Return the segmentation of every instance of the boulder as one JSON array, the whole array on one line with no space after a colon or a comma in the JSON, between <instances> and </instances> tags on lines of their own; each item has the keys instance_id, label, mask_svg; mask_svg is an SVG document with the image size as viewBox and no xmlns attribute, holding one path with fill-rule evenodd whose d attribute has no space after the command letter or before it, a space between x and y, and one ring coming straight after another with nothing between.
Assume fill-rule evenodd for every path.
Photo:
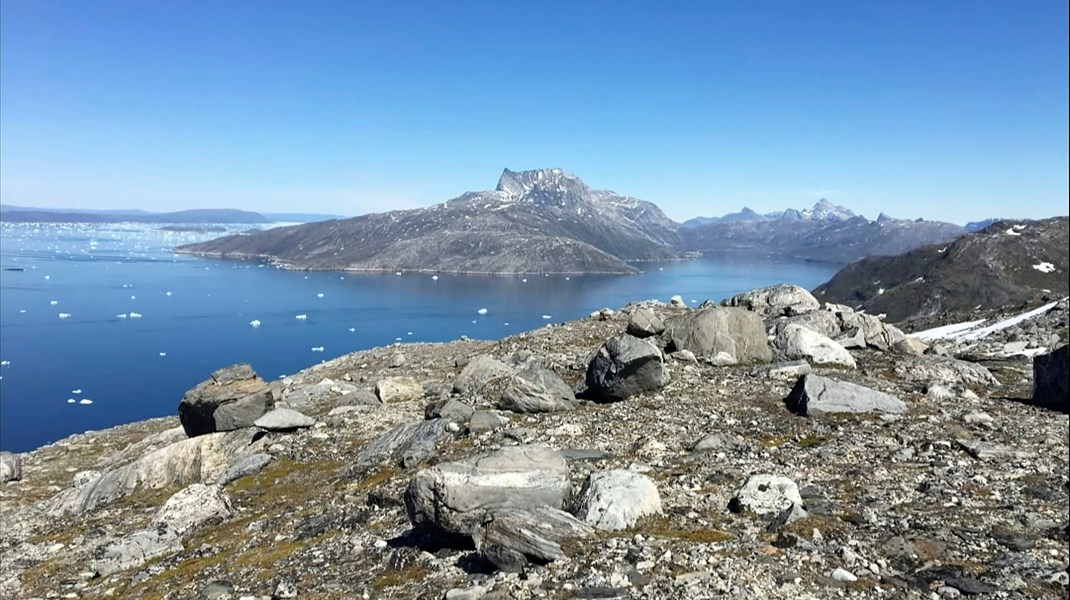
<instances>
[{"instance_id":1,"label":"boulder","mask_svg":"<svg viewBox=\"0 0 1070 600\"><path fill-rule=\"evenodd\" d=\"M921 384L925 386L939 384L954 389L999 387L1000 383L987 368L979 364L948 357L926 355L921 357L906 357L897 363L895 370L897 376L906 381Z\"/></svg>"},{"instance_id":2,"label":"boulder","mask_svg":"<svg viewBox=\"0 0 1070 600\"><path fill-rule=\"evenodd\" d=\"M337 406L368 406L377 407L383 404L377 395L370 390L359 389L350 393L343 394L337 401Z\"/></svg>"},{"instance_id":3,"label":"boulder","mask_svg":"<svg viewBox=\"0 0 1070 600\"><path fill-rule=\"evenodd\" d=\"M893 345L891 350L898 354L910 356L919 356L924 355L929 348L928 344L912 336L905 336Z\"/></svg>"},{"instance_id":4,"label":"boulder","mask_svg":"<svg viewBox=\"0 0 1070 600\"><path fill-rule=\"evenodd\" d=\"M660 317L649 307L639 307L632 311L627 327L627 333L636 337L642 338L659 335L664 331L665 327L664 323Z\"/></svg>"},{"instance_id":5,"label":"boulder","mask_svg":"<svg viewBox=\"0 0 1070 600\"><path fill-rule=\"evenodd\" d=\"M834 313L828 310L819 310L786 318L782 318L775 321L777 336L782 328L790 324L799 325L833 339L839 338L842 334L840 318Z\"/></svg>"},{"instance_id":6,"label":"boulder","mask_svg":"<svg viewBox=\"0 0 1070 600\"><path fill-rule=\"evenodd\" d=\"M906 337L903 332L891 325L885 323L875 316L857 312L845 306L828 304L826 308L832 311L840 320L841 335L836 339L846 347L871 347L884 351L888 351L900 341Z\"/></svg>"},{"instance_id":7,"label":"boulder","mask_svg":"<svg viewBox=\"0 0 1070 600\"><path fill-rule=\"evenodd\" d=\"M781 354L788 359L804 359L815 364L843 366L851 368L856 368L856 362L849 352L842 346L828 337L797 324L789 324L780 330L776 342Z\"/></svg>"},{"instance_id":8,"label":"boulder","mask_svg":"<svg viewBox=\"0 0 1070 600\"><path fill-rule=\"evenodd\" d=\"M494 452L459 461L442 463L418 472L410 482L405 495L405 502L409 518L415 527L450 536L468 537L480 532L485 514L492 509L496 511L544 507L561 509L570 491L569 474L566 460L556 451L543 446L508 446Z\"/></svg>"},{"instance_id":9,"label":"boulder","mask_svg":"<svg viewBox=\"0 0 1070 600\"><path fill-rule=\"evenodd\" d=\"M0 451L0 482L15 481L21 479L22 471L20 455L7 451Z\"/></svg>"},{"instance_id":10,"label":"boulder","mask_svg":"<svg viewBox=\"0 0 1070 600\"><path fill-rule=\"evenodd\" d=\"M45 509L48 513L59 516L66 513L80 514L113 501L139 489L158 489L174 485L186 485L216 481L230 464L242 457L262 452L267 439L253 427L240 430L208 434L186 439L153 451L128 464L105 471L98 477L60 492L47 502Z\"/></svg>"},{"instance_id":11,"label":"boulder","mask_svg":"<svg viewBox=\"0 0 1070 600\"><path fill-rule=\"evenodd\" d=\"M507 419L499 414L495 411L487 410L480 410L474 412L470 419L468 429L469 433L474 435L493 431L503 427L508 423Z\"/></svg>"},{"instance_id":12,"label":"boulder","mask_svg":"<svg viewBox=\"0 0 1070 600\"><path fill-rule=\"evenodd\" d=\"M654 481L644 475L627 470L612 470L589 474L576 500L573 511L577 518L599 529L606 530L621 530L633 527L640 517L661 513L661 503L658 491Z\"/></svg>"},{"instance_id":13,"label":"boulder","mask_svg":"<svg viewBox=\"0 0 1070 600\"><path fill-rule=\"evenodd\" d=\"M588 537L594 533L593 528L560 509L547 506L526 508L495 509L488 514L483 523L480 534L475 537L477 548L487 560L501 570L514 572L521 571L530 564L542 565L555 560L562 560L567 558L561 547L562 542L570 538Z\"/></svg>"},{"instance_id":14,"label":"boulder","mask_svg":"<svg viewBox=\"0 0 1070 600\"><path fill-rule=\"evenodd\" d=\"M263 415L254 422L254 426L270 431L291 431L300 428L305 428L310 427L315 424L315 420L295 410L288 408L276 408Z\"/></svg>"},{"instance_id":15,"label":"boulder","mask_svg":"<svg viewBox=\"0 0 1070 600\"><path fill-rule=\"evenodd\" d=\"M342 398L358 392L358 388L353 383L339 382L320 382L322 383L302 386L288 391L284 394L283 398L288 405L296 407L302 407L325 402L334 402L336 398Z\"/></svg>"},{"instance_id":16,"label":"boulder","mask_svg":"<svg viewBox=\"0 0 1070 600\"><path fill-rule=\"evenodd\" d=\"M1032 402L1037 405L1066 413L1070 412L1070 393L1068 379L1068 345L1064 345L1049 353L1036 356L1033 363L1034 384Z\"/></svg>"},{"instance_id":17,"label":"boulder","mask_svg":"<svg viewBox=\"0 0 1070 600\"><path fill-rule=\"evenodd\" d=\"M434 419L399 425L389 430L368 444L357 453L351 473L356 476L362 475L371 469L387 464L407 466L418 464L434 456L439 442L452 434L449 428L450 421L443 419Z\"/></svg>"},{"instance_id":18,"label":"boulder","mask_svg":"<svg viewBox=\"0 0 1070 600\"><path fill-rule=\"evenodd\" d=\"M661 352L654 344L627 334L623 334L608 339L600 348L588 365L585 382L589 394L597 401L619 401L644 391L660 388L669 382L669 372L664 363L664 359Z\"/></svg>"},{"instance_id":19,"label":"boulder","mask_svg":"<svg viewBox=\"0 0 1070 600\"><path fill-rule=\"evenodd\" d=\"M772 353L767 340L765 328L761 319L754 313L736 307L715 307L697 310L669 318L666 322L666 334L674 350L689 350L699 357L711 357L722 351L732 356L740 363L769 363L772 359Z\"/></svg>"},{"instance_id":20,"label":"boulder","mask_svg":"<svg viewBox=\"0 0 1070 600\"><path fill-rule=\"evenodd\" d=\"M749 511L760 515L771 514L779 514L794 507L800 509L804 506L797 484L790 478L768 474L757 474L749 477L745 483L736 493L729 503L729 508L734 512Z\"/></svg>"},{"instance_id":21,"label":"boulder","mask_svg":"<svg viewBox=\"0 0 1070 600\"><path fill-rule=\"evenodd\" d=\"M570 387L555 373L547 369L533 367L519 372L517 375L507 377L503 382L497 406L502 409L522 413L551 412L570 410L575 407L575 397Z\"/></svg>"},{"instance_id":22,"label":"boulder","mask_svg":"<svg viewBox=\"0 0 1070 600\"><path fill-rule=\"evenodd\" d=\"M512 375L515 371L509 366L489 355L480 355L470 360L454 381L454 391L464 395L469 395L481 392L484 387L492 381Z\"/></svg>"},{"instance_id":23,"label":"boulder","mask_svg":"<svg viewBox=\"0 0 1070 600\"><path fill-rule=\"evenodd\" d=\"M215 371L210 378L186 392L178 406L179 417L187 436L192 437L220 431L228 431L252 426L255 420L273 407L274 401L269 385L254 373L249 364L238 364Z\"/></svg>"},{"instance_id":24,"label":"boulder","mask_svg":"<svg viewBox=\"0 0 1070 600\"><path fill-rule=\"evenodd\" d=\"M455 399L448 399L435 401L427 405L424 412L426 419L446 419L461 422L467 422L471 417L475 409L468 404Z\"/></svg>"},{"instance_id":25,"label":"boulder","mask_svg":"<svg viewBox=\"0 0 1070 600\"><path fill-rule=\"evenodd\" d=\"M375 390L378 397L383 403L392 403L419 400L423 398L424 394L424 390L422 384L413 377L403 376L389 377L379 380L376 384Z\"/></svg>"},{"instance_id":26,"label":"boulder","mask_svg":"<svg viewBox=\"0 0 1070 600\"><path fill-rule=\"evenodd\" d=\"M766 365L761 365L757 367L752 371L752 375L772 379L796 379L801 376L812 373L812 367L806 360L796 360L794 361L777 362Z\"/></svg>"},{"instance_id":27,"label":"boulder","mask_svg":"<svg viewBox=\"0 0 1070 600\"><path fill-rule=\"evenodd\" d=\"M819 301L808 291L796 285L780 284L740 294L722 302L722 306L743 308L756 313L764 319L769 317L790 316L816 311L820 306Z\"/></svg>"},{"instance_id":28,"label":"boulder","mask_svg":"<svg viewBox=\"0 0 1070 600\"><path fill-rule=\"evenodd\" d=\"M392 355L388 364L389 368L399 368L405 365L407 361L407 358L405 354L400 352L397 352Z\"/></svg>"},{"instance_id":29,"label":"boulder","mask_svg":"<svg viewBox=\"0 0 1070 600\"><path fill-rule=\"evenodd\" d=\"M816 416L837 413L905 413L908 407L900 400L888 394L859 385L816 375L809 374L801 376L785 401L790 411L806 416Z\"/></svg>"},{"instance_id":30,"label":"boulder","mask_svg":"<svg viewBox=\"0 0 1070 600\"><path fill-rule=\"evenodd\" d=\"M152 559L181 550L182 546L179 536L168 530L146 529L137 531L116 541L101 547L95 552L92 567L94 574L100 578L128 569L140 566Z\"/></svg>"}]
</instances>

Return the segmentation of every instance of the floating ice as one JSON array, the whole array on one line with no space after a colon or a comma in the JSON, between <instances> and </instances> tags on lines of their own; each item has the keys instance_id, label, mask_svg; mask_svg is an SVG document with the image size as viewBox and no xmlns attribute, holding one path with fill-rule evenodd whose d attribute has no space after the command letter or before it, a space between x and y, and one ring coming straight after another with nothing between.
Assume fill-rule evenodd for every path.
<instances>
[{"instance_id":1,"label":"floating ice","mask_svg":"<svg viewBox=\"0 0 1070 600\"><path fill-rule=\"evenodd\" d=\"M81 394L83 390L79 389L75 389L71 391L72 394L77 395Z\"/></svg>"},{"instance_id":2,"label":"floating ice","mask_svg":"<svg viewBox=\"0 0 1070 600\"><path fill-rule=\"evenodd\" d=\"M353 327L351 327L347 330L352 333L355 332L356 329Z\"/></svg>"},{"instance_id":3,"label":"floating ice","mask_svg":"<svg viewBox=\"0 0 1070 600\"><path fill-rule=\"evenodd\" d=\"M544 315L546 314L542 315L542 319L547 320L552 319L552 316L550 315Z\"/></svg>"},{"instance_id":4,"label":"floating ice","mask_svg":"<svg viewBox=\"0 0 1070 600\"><path fill-rule=\"evenodd\" d=\"M171 296L172 294L172 292L170 291L166 291L165 294L167 296Z\"/></svg>"},{"instance_id":5,"label":"floating ice","mask_svg":"<svg viewBox=\"0 0 1070 600\"><path fill-rule=\"evenodd\" d=\"M45 275L44 278L46 280L50 280L50 275Z\"/></svg>"},{"instance_id":6,"label":"floating ice","mask_svg":"<svg viewBox=\"0 0 1070 600\"><path fill-rule=\"evenodd\" d=\"M69 404L75 404L76 402L77 401L73 398L68 398L66 402Z\"/></svg>"},{"instance_id":7,"label":"floating ice","mask_svg":"<svg viewBox=\"0 0 1070 600\"><path fill-rule=\"evenodd\" d=\"M140 313L134 312L130 312L129 314L129 318L134 319L141 318L143 315Z\"/></svg>"},{"instance_id":8,"label":"floating ice","mask_svg":"<svg viewBox=\"0 0 1070 600\"><path fill-rule=\"evenodd\" d=\"M93 404L93 400L84 398L78 401L78 403L82 405L89 405Z\"/></svg>"},{"instance_id":9,"label":"floating ice","mask_svg":"<svg viewBox=\"0 0 1070 600\"><path fill-rule=\"evenodd\" d=\"M413 332L412 331L408 331L407 334L408 336L412 336L413 334Z\"/></svg>"},{"instance_id":10,"label":"floating ice","mask_svg":"<svg viewBox=\"0 0 1070 600\"><path fill-rule=\"evenodd\" d=\"M11 364L9 360L0 360L0 366L10 366L10 364Z\"/></svg>"},{"instance_id":11,"label":"floating ice","mask_svg":"<svg viewBox=\"0 0 1070 600\"><path fill-rule=\"evenodd\" d=\"M58 304L58 301L56 300L51 300L50 303L50 305L54 306ZM1034 268L1036 268L1035 266Z\"/></svg>"},{"instance_id":12,"label":"floating ice","mask_svg":"<svg viewBox=\"0 0 1070 600\"><path fill-rule=\"evenodd\" d=\"M66 319L70 317L72 315L69 313L59 313L58 315L60 319Z\"/></svg>"},{"instance_id":13,"label":"floating ice","mask_svg":"<svg viewBox=\"0 0 1070 600\"><path fill-rule=\"evenodd\" d=\"M248 324L254 328L257 328L261 326L261 321L256 319L253 320L249 322L250 323Z\"/></svg>"},{"instance_id":14,"label":"floating ice","mask_svg":"<svg viewBox=\"0 0 1070 600\"><path fill-rule=\"evenodd\" d=\"M324 347L322 346L318 346L320 347L312 347L311 350L313 352L322 352L324 351Z\"/></svg>"},{"instance_id":15,"label":"floating ice","mask_svg":"<svg viewBox=\"0 0 1070 600\"><path fill-rule=\"evenodd\" d=\"M436 281L440 278L436 275L433 275L431 278L432 280Z\"/></svg>"},{"instance_id":16,"label":"floating ice","mask_svg":"<svg viewBox=\"0 0 1070 600\"><path fill-rule=\"evenodd\" d=\"M566 281L570 281L570 277L568 276L566 276L565 279Z\"/></svg>"},{"instance_id":17,"label":"floating ice","mask_svg":"<svg viewBox=\"0 0 1070 600\"><path fill-rule=\"evenodd\" d=\"M485 315L488 313L488 309L486 308L481 308L477 310L477 314L481 315Z\"/></svg>"},{"instance_id":18,"label":"floating ice","mask_svg":"<svg viewBox=\"0 0 1070 600\"><path fill-rule=\"evenodd\" d=\"M136 296L135 295L131 295L130 298L131 300L135 300L136 298Z\"/></svg>"},{"instance_id":19,"label":"floating ice","mask_svg":"<svg viewBox=\"0 0 1070 600\"><path fill-rule=\"evenodd\" d=\"M394 274L401 277L402 273L401 271L398 271Z\"/></svg>"},{"instance_id":20,"label":"floating ice","mask_svg":"<svg viewBox=\"0 0 1070 600\"><path fill-rule=\"evenodd\" d=\"M1048 262L1041 262L1032 266L1032 268L1043 273L1050 273L1055 271L1055 267L1052 263Z\"/></svg>"},{"instance_id":21,"label":"floating ice","mask_svg":"<svg viewBox=\"0 0 1070 600\"><path fill-rule=\"evenodd\" d=\"M522 283L526 283L528 281L527 278L522 278Z\"/></svg>"},{"instance_id":22,"label":"floating ice","mask_svg":"<svg viewBox=\"0 0 1070 600\"><path fill-rule=\"evenodd\" d=\"M167 353L165 352L160 352L157 354L161 357L166 357L167 355Z\"/></svg>"},{"instance_id":23,"label":"floating ice","mask_svg":"<svg viewBox=\"0 0 1070 600\"><path fill-rule=\"evenodd\" d=\"M19 313L25 313L27 312L26 309L21 309L20 308Z\"/></svg>"},{"instance_id":24,"label":"floating ice","mask_svg":"<svg viewBox=\"0 0 1070 600\"><path fill-rule=\"evenodd\" d=\"M302 320L307 320L307 314L299 314L295 316L296 321L297 320L299 320L304 321Z\"/></svg>"},{"instance_id":25,"label":"floating ice","mask_svg":"<svg viewBox=\"0 0 1070 600\"><path fill-rule=\"evenodd\" d=\"M120 313L122 314L117 314L116 317L120 319L124 319L128 318L128 315L125 313Z\"/></svg>"},{"instance_id":26,"label":"floating ice","mask_svg":"<svg viewBox=\"0 0 1070 600\"><path fill-rule=\"evenodd\" d=\"M324 293L321 292L316 294L317 298L322 298L324 297Z\"/></svg>"}]
</instances>

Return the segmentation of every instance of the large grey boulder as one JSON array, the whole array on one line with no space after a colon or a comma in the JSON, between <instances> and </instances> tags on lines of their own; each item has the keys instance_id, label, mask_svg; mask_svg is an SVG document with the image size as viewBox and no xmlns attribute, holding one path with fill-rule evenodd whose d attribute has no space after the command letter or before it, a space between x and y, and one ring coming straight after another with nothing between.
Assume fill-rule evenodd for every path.
<instances>
[{"instance_id":1,"label":"large grey boulder","mask_svg":"<svg viewBox=\"0 0 1070 600\"><path fill-rule=\"evenodd\" d=\"M827 337L798 324L789 324L780 330L776 340L777 347L785 359L804 359L814 364L825 365L835 365L856 368L856 362L849 352L841 345Z\"/></svg>"},{"instance_id":2,"label":"large grey boulder","mask_svg":"<svg viewBox=\"0 0 1070 600\"><path fill-rule=\"evenodd\" d=\"M445 419L460 422L467 422L471 417L475 410L471 405L452 398L434 401L427 405L424 412L426 419Z\"/></svg>"},{"instance_id":3,"label":"large grey boulder","mask_svg":"<svg viewBox=\"0 0 1070 600\"><path fill-rule=\"evenodd\" d=\"M248 428L229 432L208 434L183 440L153 451L126 465L108 470L96 477L60 492L47 503L46 511L57 516L68 513L80 514L113 501L139 489L158 489L174 485L186 486L191 484L216 481L233 462L244 456L262 453L267 438L259 436L256 429Z\"/></svg>"},{"instance_id":4,"label":"large grey boulder","mask_svg":"<svg viewBox=\"0 0 1070 600\"><path fill-rule=\"evenodd\" d=\"M215 484L219 486L224 486L236 480L259 472L270 463L273 458L270 454L264 453L259 453L245 456L239 458L229 465L223 473L215 480Z\"/></svg>"},{"instance_id":5,"label":"large grey boulder","mask_svg":"<svg viewBox=\"0 0 1070 600\"><path fill-rule=\"evenodd\" d=\"M389 464L407 466L418 464L434 456L439 442L452 435L450 428L450 421L445 419L434 419L399 425L389 430L368 444L358 452L351 470L353 475L361 475L371 469Z\"/></svg>"},{"instance_id":6,"label":"large grey boulder","mask_svg":"<svg viewBox=\"0 0 1070 600\"><path fill-rule=\"evenodd\" d=\"M256 375L249 364L237 364L213 372L210 378L186 392L178 406L179 417L186 434L190 437L216 432L233 430L252 426L255 420L273 407L274 401L269 385Z\"/></svg>"},{"instance_id":7,"label":"large grey boulder","mask_svg":"<svg viewBox=\"0 0 1070 600\"><path fill-rule=\"evenodd\" d=\"M612 470L589 474L574 504L574 512L577 518L599 529L606 530L618 530L627 529L635 525L639 518L661 512L660 496L655 483L647 476L627 470Z\"/></svg>"},{"instance_id":8,"label":"large grey boulder","mask_svg":"<svg viewBox=\"0 0 1070 600\"><path fill-rule=\"evenodd\" d=\"M842 333L840 318L834 312L827 310L820 310L775 320L777 336L784 327L792 324L801 326L833 339L838 339Z\"/></svg>"},{"instance_id":9,"label":"large grey boulder","mask_svg":"<svg viewBox=\"0 0 1070 600\"><path fill-rule=\"evenodd\" d=\"M405 495L408 517L415 527L450 536L469 537L479 533L486 514L492 510L499 512L517 509L545 507L561 509L570 491L568 467L564 458L556 451L543 446L509 446L494 452L459 461L443 463L418 472L410 482Z\"/></svg>"},{"instance_id":10,"label":"large grey boulder","mask_svg":"<svg viewBox=\"0 0 1070 600\"><path fill-rule=\"evenodd\" d=\"M1033 363L1034 385L1032 400L1034 404L1066 413L1070 412L1070 385L1068 373L1068 363L1070 359L1067 344L1049 353L1036 356Z\"/></svg>"},{"instance_id":11,"label":"large grey boulder","mask_svg":"<svg viewBox=\"0 0 1070 600\"><path fill-rule=\"evenodd\" d=\"M619 401L645 391L660 388L669 382L669 372L665 365L661 351L652 343L627 334L623 334L608 339L599 349L588 365L585 381L588 393L597 401Z\"/></svg>"},{"instance_id":12,"label":"large grey boulder","mask_svg":"<svg viewBox=\"0 0 1070 600\"><path fill-rule=\"evenodd\" d=\"M664 331L665 325L662 319L649 307L642 306L634 309L630 316L626 331L627 333L636 337L642 338L659 335Z\"/></svg>"},{"instance_id":13,"label":"large grey boulder","mask_svg":"<svg viewBox=\"0 0 1070 600\"><path fill-rule=\"evenodd\" d=\"M21 457L17 454L7 451L0 451L0 482L12 481L21 479L22 472L21 461Z\"/></svg>"},{"instance_id":14,"label":"large grey boulder","mask_svg":"<svg viewBox=\"0 0 1070 600\"><path fill-rule=\"evenodd\" d=\"M532 367L504 379L497 404L500 409L523 413L552 412L574 409L575 405L575 397L570 387L554 372L544 368Z\"/></svg>"},{"instance_id":15,"label":"large grey boulder","mask_svg":"<svg viewBox=\"0 0 1070 600\"><path fill-rule=\"evenodd\" d=\"M291 431L297 429L310 427L315 424L315 420L295 410L288 408L276 408L263 415L254 422L254 426L270 431Z\"/></svg>"},{"instance_id":16,"label":"large grey boulder","mask_svg":"<svg viewBox=\"0 0 1070 600\"><path fill-rule=\"evenodd\" d=\"M217 486L195 484L181 490L170 497L152 518L151 527L134 533L102 547L96 553L93 567L96 574L104 576L141 565L150 560L182 549L180 539L182 535L211 521L220 521L230 517L234 511L228 496Z\"/></svg>"},{"instance_id":17,"label":"large grey boulder","mask_svg":"<svg viewBox=\"0 0 1070 600\"><path fill-rule=\"evenodd\" d=\"M827 304L826 309L832 311L840 320L841 335L836 338L844 347L870 347L885 351L892 349L895 345L906 337L904 333L895 327L885 323L876 316L857 312L847 306Z\"/></svg>"},{"instance_id":18,"label":"large grey boulder","mask_svg":"<svg viewBox=\"0 0 1070 600\"><path fill-rule=\"evenodd\" d=\"M469 395L479 393L492 381L510 376L515 373L515 369L489 355L480 355L470 360L454 381L454 391L464 395Z\"/></svg>"},{"instance_id":19,"label":"large grey boulder","mask_svg":"<svg viewBox=\"0 0 1070 600\"><path fill-rule=\"evenodd\" d=\"M897 376L906 381L926 385L938 385L953 389L999 387L1000 383L987 368L982 365L953 358L933 355L926 355L919 357L905 357L896 364L895 371Z\"/></svg>"},{"instance_id":20,"label":"large grey boulder","mask_svg":"<svg viewBox=\"0 0 1070 600\"><path fill-rule=\"evenodd\" d=\"M817 310L820 306L819 301L808 291L796 285L780 284L739 294L722 302L722 306L743 308L756 313L763 318L782 316L789 316L806 313Z\"/></svg>"},{"instance_id":21,"label":"large grey boulder","mask_svg":"<svg viewBox=\"0 0 1070 600\"><path fill-rule=\"evenodd\" d=\"M907 412L906 404L891 395L856 384L837 380L812 374L801 376L785 401L790 411L806 416L814 416L837 413L888 413L893 414Z\"/></svg>"},{"instance_id":22,"label":"large grey boulder","mask_svg":"<svg viewBox=\"0 0 1070 600\"><path fill-rule=\"evenodd\" d=\"M728 307L713 307L690 312L667 319L665 333L675 350L689 350L699 357L712 357L723 351L735 358L738 363L769 363L772 359L772 353L768 343L763 320L756 314L740 308Z\"/></svg>"},{"instance_id":23,"label":"large grey boulder","mask_svg":"<svg viewBox=\"0 0 1070 600\"><path fill-rule=\"evenodd\" d=\"M334 403L338 398L356 393L360 390L356 385L346 382L325 381L320 383L302 386L285 392L284 399L287 404L294 407L304 407L324 403Z\"/></svg>"},{"instance_id":24,"label":"large grey boulder","mask_svg":"<svg viewBox=\"0 0 1070 600\"><path fill-rule=\"evenodd\" d=\"M555 560L563 560L568 558L560 546L563 541L573 538L588 537L594 533L593 528L560 509L547 506L500 509L493 510L485 517L480 534L475 537L477 548L487 560L503 571L520 571L530 564L542 565Z\"/></svg>"}]
</instances>

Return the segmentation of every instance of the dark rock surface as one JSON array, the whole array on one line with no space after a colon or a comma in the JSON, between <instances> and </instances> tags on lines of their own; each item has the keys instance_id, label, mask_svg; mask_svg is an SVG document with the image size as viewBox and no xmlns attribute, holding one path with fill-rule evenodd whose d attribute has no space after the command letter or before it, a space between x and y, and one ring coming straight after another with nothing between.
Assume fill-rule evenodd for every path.
<instances>
[{"instance_id":1,"label":"dark rock surface","mask_svg":"<svg viewBox=\"0 0 1070 600\"><path fill-rule=\"evenodd\" d=\"M183 427L189 437L249 427L261 416L273 407L274 401L268 384L257 376L248 364L238 364L214 372L210 378L186 392L178 406L178 412Z\"/></svg>"},{"instance_id":2,"label":"dark rock surface","mask_svg":"<svg viewBox=\"0 0 1070 600\"><path fill-rule=\"evenodd\" d=\"M588 365L585 382L588 394L598 401L610 402L623 400L642 392L659 388L667 384L670 377L660 350L651 343L627 334L622 334L607 340L599 349Z\"/></svg>"},{"instance_id":3,"label":"dark rock surface","mask_svg":"<svg viewBox=\"0 0 1070 600\"><path fill-rule=\"evenodd\" d=\"M1070 372L1068 368L1070 357L1069 346L1064 345L1049 353L1040 355L1035 357L1033 366L1034 380L1034 389L1032 397L1032 403L1066 413L1070 413Z\"/></svg>"}]
</instances>

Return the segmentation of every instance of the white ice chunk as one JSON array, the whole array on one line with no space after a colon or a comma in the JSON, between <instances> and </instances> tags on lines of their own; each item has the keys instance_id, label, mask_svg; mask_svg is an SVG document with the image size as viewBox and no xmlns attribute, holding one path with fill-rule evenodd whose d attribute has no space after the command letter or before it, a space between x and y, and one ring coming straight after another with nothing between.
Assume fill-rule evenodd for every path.
<instances>
[{"instance_id":1,"label":"white ice chunk","mask_svg":"<svg viewBox=\"0 0 1070 600\"><path fill-rule=\"evenodd\" d=\"M116 317L120 319L124 319L128 318L128 315L125 313L120 313L122 314L117 314Z\"/></svg>"},{"instance_id":2,"label":"white ice chunk","mask_svg":"<svg viewBox=\"0 0 1070 600\"><path fill-rule=\"evenodd\" d=\"M69 313L59 313L58 315L60 319L66 319L70 317L72 315Z\"/></svg>"},{"instance_id":3,"label":"white ice chunk","mask_svg":"<svg viewBox=\"0 0 1070 600\"><path fill-rule=\"evenodd\" d=\"M160 352L157 354L161 357L166 357L167 355L167 353L165 352Z\"/></svg>"},{"instance_id":4,"label":"white ice chunk","mask_svg":"<svg viewBox=\"0 0 1070 600\"><path fill-rule=\"evenodd\" d=\"M317 298L322 298L324 297L324 293L321 292L316 294Z\"/></svg>"},{"instance_id":5,"label":"white ice chunk","mask_svg":"<svg viewBox=\"0 0 1070 600\"><path fill-rule=\"evenodd\" d=\"M296 321L297 320L301 320L302 321L307 320L307 314L299 314L295 316Z\"/></svg>"},{"instance_id":6,"label":"white ice chunk","mask_svg":"<svg viewBox=\"0 0 1070 600\"><path fill-rule=\"evenodd\" d=\"M440 278L436 275L433 275L431 278L432 280L436 281Z\"/></svg>"},{"instance_id":7,"label":"white ice chunk","mask_svg":"<svg viewBox=\"0 0 1070 600\"><path fill-rule=\"evenodd\" d=\"M485 315L488 314L488 309L486 308L481 308L477 310L477 314L481 315Z\"/></svg>"},{"instance_id":8,"label":"white ice chunk","mask_svg":"<svg viewBox=\"0 0 1070 600\"><path fill-rule=\"evenodd\" d=\"M58 301L56 300L51 300L50 303L50 305L54 306L58 304Z\"/></svg>"},{"instance_id":9,"label":"white ice chunk","mask_svg":"<svg viewBox=\"0 0 1070 600\"><path fill-rule=\"evenodd\" d=\"M129 314L129 318L134 319L141 318L143 315L140 313L134 312L130 312Z\"/></svg>"},{"instance_id":10,"label":"white ice chunk","mask_svg":"<svg viewBox=\"0 0 1070 600\"><path fill-rule=\"evenodd\" d=\"M65 401L69 404L74 404L77 402L76 399L72 398L69 398Z\"/></svg>"},{"instance_id":11,"label":"white ice chunk","mask_svg":"<svg viewBox=\"0 0 1070 600\"><path fill-rule=\"evenodd\" d=\"M261 326L261 321L257 319L251 320L248 324L254 328L257 328Z\"/></svg>"},{"instance_id":12,"label":"white ice chunk","mask_svg":"<svg viewBox=\"0 0 1070 600\"><path fill-rule=\"evenodd\" d=\"M547 320L552 319L552 316L550 315L544 315L546 314L542 315L542 319Z\"/></svg>"},{"instance_id":13,"label":"white ice chunk","mask_svg":"<svg viewBox=\"0 0 1070 600\"><path fill-rule=\"evenodd\" d=\"M312 347L311 350L313 352L322 352L324 351L324 347L323 346L320 346L316 347Z\"/></svg>"},{"instance_id":14,"label":"white ice chunk","mask_svg":"<svg viewBox=\"0 0 1070 600\"><path fill-rule=\"evenodd\" d=\"M1041 262L1032 266L1032 268L1043 273L1050 273L1055 271L1055 267L1052 263L1048 262Z\"/></svg>"},{"instance_id":15,"label":"white ice chunk","mask_svg":"<svg viewBox=\"0 0 1070 600\"><path fill-rule=\"evenodd\" d=\"M78 403L82 405L89 405L93 404L93 400L85 398L84 398L78 401Z\"/></svg>"}]
</instances>

